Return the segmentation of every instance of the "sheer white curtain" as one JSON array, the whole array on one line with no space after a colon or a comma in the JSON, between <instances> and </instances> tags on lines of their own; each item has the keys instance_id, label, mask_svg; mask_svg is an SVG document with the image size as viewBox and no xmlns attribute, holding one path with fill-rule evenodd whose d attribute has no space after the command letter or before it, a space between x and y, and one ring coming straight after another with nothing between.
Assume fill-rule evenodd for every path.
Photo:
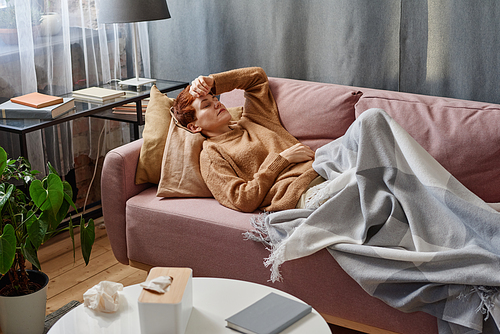
<instances>
[{"instance_id":1,"label":"sheer white curtain","mask_svg":"<svg viewBox=\"0 0 500 334\"><path fill-rule=\"evenodd\" d=\"M0 102L12 97L36 91L53 95L65 94L74 90L100 84L127 77L127 46L130 28L129 24L97 25L95 0L0 0L0 11L4 11L1 17L11 16L18 33L16 41L8 43L0 39ZM84 153L96 159L98 151L101 157L109 150L130 140L130 129L127 123L111 122L93 118L84 118L28 134L28 157L34 168L43 171L48 160L64 175L73 167L74 157ZM147 23L140 23L141 55L144 75L150 76L148 31ZM18 135L7 135L3 132L1 145L17 149Z\"/></svg>"}]
</instances>

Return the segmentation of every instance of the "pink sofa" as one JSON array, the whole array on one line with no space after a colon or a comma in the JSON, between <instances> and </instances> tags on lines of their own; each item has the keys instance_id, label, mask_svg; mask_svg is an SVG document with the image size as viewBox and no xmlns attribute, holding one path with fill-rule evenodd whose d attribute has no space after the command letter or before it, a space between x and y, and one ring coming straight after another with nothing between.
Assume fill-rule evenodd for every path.
<instances>
[{"instance_id":1,"label":"pink sofa","mask_svg":"<svg viewBox=\"0 0 500 334\"><path fill-rule=\"evenodd\" d=\"M105 158L102 174L102 204L104 219L114 254L120 262L145 269L155 266L191 267L195 276L207 276L239 279L272 286L292 294L310 304L325 317L328 322L370 333L437 333L436 318L421 312L403 313L368 295L346 274L325 249L308 257L288 262L282 266L283 282L269 283L270 271L262 263L269 254L262 244L244 240L242 234L251 228L250 219L254 214L237 212L219 205L213 198L164 199L156 197L156 184L135 185L134 178L142 139L110 151ZM372 107L383 108L397 121L447 169L470 189L487 202L500 202L500 105L379 90L269 77L270 86L278 106L283 125L297 138L314 149L342 135L359 114ZM222 94L221 100L228 107L243 105L243 94L240 90Z\"/></svg>"}]
</instances>

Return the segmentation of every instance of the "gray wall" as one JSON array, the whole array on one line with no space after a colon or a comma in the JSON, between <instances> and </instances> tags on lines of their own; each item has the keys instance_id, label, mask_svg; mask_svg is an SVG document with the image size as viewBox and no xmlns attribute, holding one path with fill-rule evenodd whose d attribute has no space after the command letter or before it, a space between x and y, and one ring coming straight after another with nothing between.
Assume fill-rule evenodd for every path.
<instances>
[{"instance_id":1,"label":"gray wall","mask_svg":"<svg viewBox=\"0 0 500 334\"><path fill-rule=\"evenodd\" d=\"M500 22L500 7L497 0L427 0L182 0L167 0L172 19L150 23L152 73L157 78L191 81L197 76L247 66L262 66L269 76L283 77L452 97L500 103L500 98L496 91L500 84Z\"/></svg>"}]
</instances>

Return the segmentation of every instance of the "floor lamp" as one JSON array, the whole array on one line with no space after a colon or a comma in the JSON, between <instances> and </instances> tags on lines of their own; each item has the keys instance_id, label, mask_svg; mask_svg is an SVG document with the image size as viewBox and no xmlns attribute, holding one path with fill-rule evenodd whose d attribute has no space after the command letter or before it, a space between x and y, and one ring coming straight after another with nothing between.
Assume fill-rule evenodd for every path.
<instances>
[{"instance_id":1,"label":"floor lamp","mask_svg":"<svg viewBox=\"0 0 500 334\"><path fill-rule=\"evenodd\" d=\"M133 41L135 78L121 81L117 84L122 85L136 86L138 90L141 85L157 82L155 79L141 78L139 76L140 69L138 59L138 43L137 22L167 19L171 18L166 1L167 0L100 0L98 10L98 23L108 24L111 23L133 23Z\"/></svg>"}]
</instances>

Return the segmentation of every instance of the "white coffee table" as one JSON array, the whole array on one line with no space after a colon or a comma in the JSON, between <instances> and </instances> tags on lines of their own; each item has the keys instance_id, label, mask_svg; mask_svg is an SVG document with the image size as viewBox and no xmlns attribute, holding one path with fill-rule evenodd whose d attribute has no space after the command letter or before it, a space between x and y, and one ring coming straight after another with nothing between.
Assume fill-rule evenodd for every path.
<instances>
[{"instance_id":1,"label":"white coffee table","mask_svg":"<svg viewBox=\"0 0 500 334\"><path fill-rule=\"evenodd\" d=\"M227 328L225 319L271 292L277 293L299 301L296 297L273 288L258 284L243 281L217 278L193 278L193 307L188 325L185 334L233 333L237 332ZM140 334L140 330L137 301L142 288L138 284L123 288L120 297L120 308L116 313L110 314L96 312L81 305L72 310L62 317L50 330L47 334L65 334L69 333L80 334L100 334ZM300 333L331 334L329 326L314 308L312 312L282 332L283 334Z\"/></svg>"}]
</instances>

